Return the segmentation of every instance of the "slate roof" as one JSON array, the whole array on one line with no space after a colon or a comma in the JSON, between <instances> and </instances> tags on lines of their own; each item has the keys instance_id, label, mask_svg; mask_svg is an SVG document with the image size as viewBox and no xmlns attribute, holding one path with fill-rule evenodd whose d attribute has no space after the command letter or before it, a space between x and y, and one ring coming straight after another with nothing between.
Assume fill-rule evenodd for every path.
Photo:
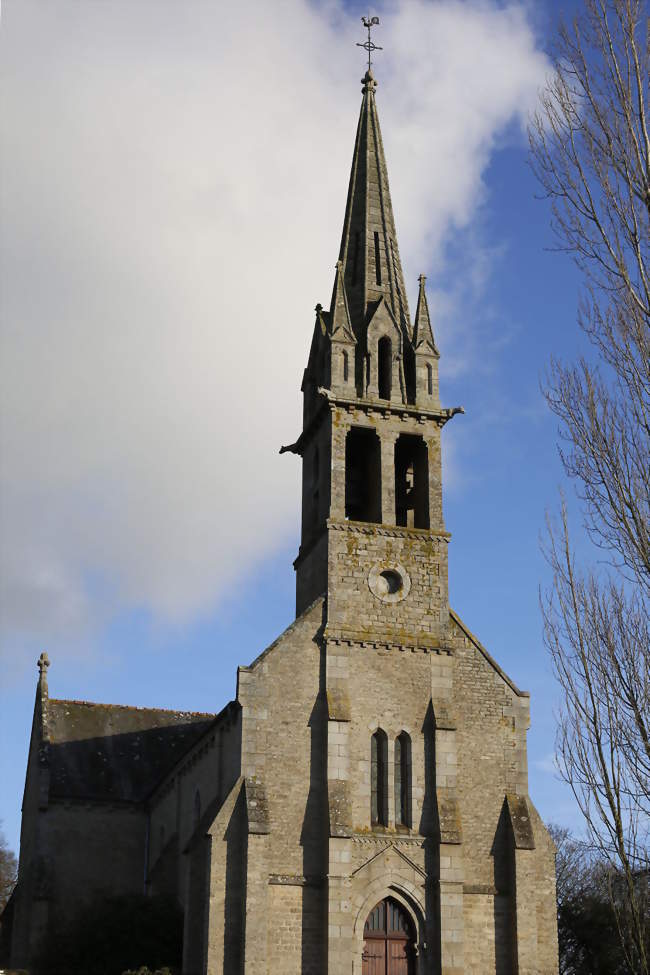
<instances>
[{"instance_id":1,"label":"slate roof","mask_svg":"<svg viewBox=\"0 0 650 975\"><path fill-rule=\"evenodd\" d=\"M50 797L138 803L145 799L177 762L215 722L216 715L188 712L101 704L79 701L50 699L47 704L48 762L50 773Z\"/></svg>"}]
</instances>

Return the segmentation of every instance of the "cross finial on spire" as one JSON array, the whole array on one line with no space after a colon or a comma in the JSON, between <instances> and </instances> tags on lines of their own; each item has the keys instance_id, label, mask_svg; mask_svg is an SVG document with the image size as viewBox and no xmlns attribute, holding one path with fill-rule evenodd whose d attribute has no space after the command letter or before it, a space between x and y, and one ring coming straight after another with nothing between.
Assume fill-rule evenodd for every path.
<instances>
[{"instance_id":1,"label":"cross finial on spire","mask_svg":"<svg viewBox=\"0 0 650 975\"><path fill-rule=\"evenodd\" d=\"M50 665L50 661L48 656L46 652L42 652L38 660L37 664L39 671L40 678L43 679L43 678L47 679L47 669Z\"/></svg>"},{"instance_id":2,"label":"cross finial on spire","mask_svg":"<svg viewBox=\"0 0 650 975\"><path fill-rule=\"evenodd\" d=\"M374 43L371 38L371 31L372 27L380 25L380 21L378 16L369 17L361 17L362 22L368 33L368 38L364 43L358 42L356 46L361 46L367 51L368 57L368 73L370 73L372 64L371 57L372 52L376 50L383 50L383 48L375 44Z\"/></svg>"}]
</instances>

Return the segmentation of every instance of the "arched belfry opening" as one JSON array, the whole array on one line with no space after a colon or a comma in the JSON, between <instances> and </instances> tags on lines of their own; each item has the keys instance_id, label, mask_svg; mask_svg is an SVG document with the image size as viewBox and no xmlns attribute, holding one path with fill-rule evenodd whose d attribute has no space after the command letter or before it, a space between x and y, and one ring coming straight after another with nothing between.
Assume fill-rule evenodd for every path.
<instances>
[{"instance_id":1,"label":"arched belfry opening","mask_svg":"<svg viewBox=\"0 0 650 975\"><path fill-rule=\"evenodd\" d=\"M391 398L392 380L392 343L390 337L384 336L378 341L378 394L379 398L388 400Z\"/></svg>"},{"instance_id":2,"label":"arched belfry opening","mask_svg":"<svg viewBox=\"0 0 650 975\"><path fill-rule=\"evenodd\" d=\"M392 898L385 898L372 909L365 923L362 962L362 975L415 975L416 944L414 925L405 907Z\"/></svg>"},{"instance_id":3,"label":"arched belfry opening","mask_svg":"<svg viewBox=\"0 0 650 975\"><path fill-rule=\"evenodd\" d=\"M347 519L364 522L380 523L382 515L381 508L381 453L380 440L374 430L353 427L348 433L346 439L345 466L345 514Z\"/></svg>"},{"instance_id":4,"label":"arched belfry opening","mask_svg":"<svg viewBox=\"0 0 650 975\"><path fill-rule=\"evenodd\" d=\"M396 520L398 526L426 529L430 527L429 503L428 456L427 446L421 436L404 434L397 439L395 447L395 486Z\"/></svg>"}]
</instances>

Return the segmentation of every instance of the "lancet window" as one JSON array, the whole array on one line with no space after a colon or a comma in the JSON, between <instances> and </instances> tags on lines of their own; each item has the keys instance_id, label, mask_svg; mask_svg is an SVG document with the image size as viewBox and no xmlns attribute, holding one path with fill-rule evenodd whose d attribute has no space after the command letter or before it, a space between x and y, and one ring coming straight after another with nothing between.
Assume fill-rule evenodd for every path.
<instances>
[{"instance_id":1,"label":"lancet window","mask_svg":"<svg viewBox=\"0 0 650 975\"><path fill-rule=\"evenodd\" d=\"M406 827L411 827L411 739L407 732L403 731L395 740L394 761L395 809L395 818L396 824Z\"/></svg>"},{"instance_id":2,"label":"lancet window","mask_svg":"<svg viewBox=\"0 0 650 975\"><path fill-rule=\"evenodd\" d=\"M379 728L373 735L371 741L371 821L372 825L388 826L387 803L387 770L388 758L387 737L384 731Z\"/></svg>"},{"instance_id":3,"label":"lancet window","mask_svg":"<svg viewBox=\"0 0 650 975\"><path fill-rule=\"evenodd\" d=\"M379 339L378 346L378 394L381 399L391 399L392 375L392 344L389 337L385 336Z\"/></svg>"}]
</instances>

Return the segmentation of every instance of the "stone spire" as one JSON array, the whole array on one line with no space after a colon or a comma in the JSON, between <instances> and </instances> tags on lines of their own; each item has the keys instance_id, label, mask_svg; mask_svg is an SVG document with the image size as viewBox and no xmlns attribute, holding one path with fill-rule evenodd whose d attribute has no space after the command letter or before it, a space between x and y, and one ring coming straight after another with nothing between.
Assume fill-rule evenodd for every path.
<instances>
[{"instance_id":1,"label":"stone spire","mask_svg":"<svg viewBox=\"0 0 650 975\"><path fill-rule=\"evenodd\" d=\"M384 298L397 321L409 337L411 333L410 319L392 208L387 171L375 99L376 82L370 69L363 78L363 96L354 150L340 253L352 326L357 340L361 337L365 325L380 299Z\"/></svg>"},{"instance_id":2,"label":"stone spire","mask_svg":"<svg viewBox=\"0 0 650 975\"><path fill-rule=\"evenodd\" d=\"M429 346L430 351L437 356L439 355L435 342L432 329L425 288L426 276L422 274L419 277L419 290L412 341L414 349L418 350L422 346Z\"/></svg>"},{"instance_id":3,"label":"stone spire","mask_svg":"<svg viewBox=\"0 0 650 975\"><path fill-rule=\"evenodd\" d=\"M335 279L334 284L329 318L330 324L330 332L332 336L336 335L341 329L352 342L355 341L347 298L343 282L343 266L341 260L336 263Z\"/></svg>"}]
</instances>

